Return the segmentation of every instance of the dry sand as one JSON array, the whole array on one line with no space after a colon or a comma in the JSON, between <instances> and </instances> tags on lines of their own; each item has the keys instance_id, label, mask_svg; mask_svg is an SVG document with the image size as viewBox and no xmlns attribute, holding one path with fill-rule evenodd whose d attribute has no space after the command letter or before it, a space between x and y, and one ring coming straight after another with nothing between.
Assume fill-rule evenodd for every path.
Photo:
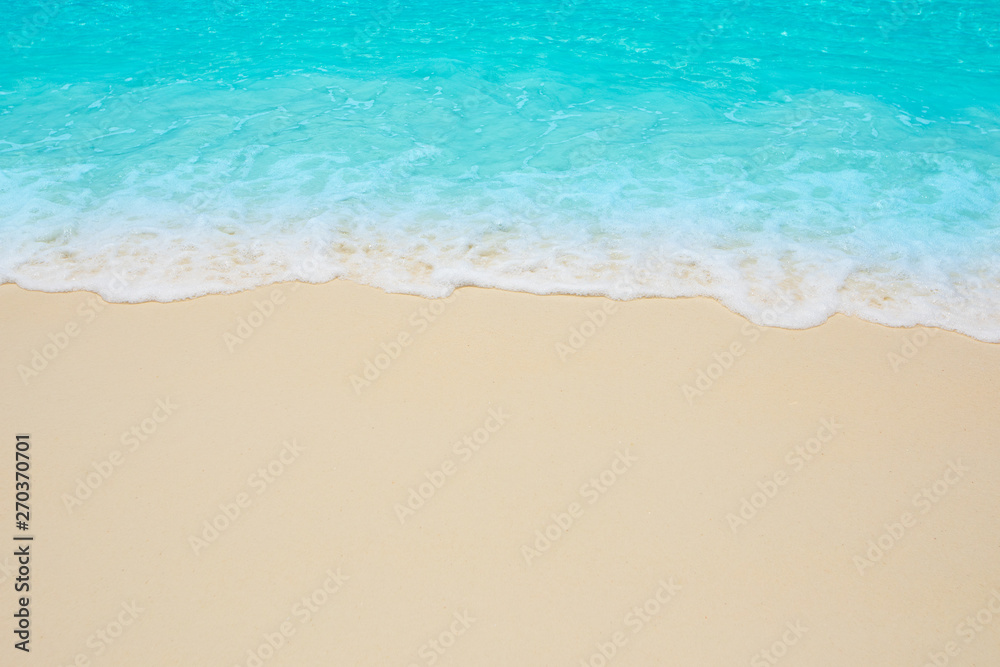
<instances>
[{"instance_id":1,"label":"dry sand","mask_svg":"<svg viewBox=\"0 0 1000 667\"><path fill-rule=\"evenodd\" d=\"M166 304L105 304L89 293L44 294L0 286L1 501L4 508L0 580L4 665L196 666L528 665L998 665L1000 650L1000 348L946 331L887 328L841 316L802 332L755 327L708 299L613 302L599 298L537 296L468 288L446 301L432 301L339 282L320 286L284 284L245 293ZM14 480L16 434L30 434L30 654L16 650Z\"/></svg>"}]
</instances>

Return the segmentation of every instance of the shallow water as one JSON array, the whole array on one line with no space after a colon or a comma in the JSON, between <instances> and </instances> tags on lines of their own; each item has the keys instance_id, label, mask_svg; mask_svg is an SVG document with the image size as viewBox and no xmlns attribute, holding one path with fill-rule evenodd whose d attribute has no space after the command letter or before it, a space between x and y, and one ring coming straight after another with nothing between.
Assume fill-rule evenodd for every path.
<instances>
[{"instance_id":1,"label":"shallow water","mask_svg":"<svg viewBox=\"0 0 1000 667\"><path fill-rule=\"evenodd\" d=\"M462 284L613 297L710 295L752 319L789 327L812 326L838 311L893 325L937 325L1000 342L1000 5L992 2L678 1L449 2L187 1L29 3L15 0L1 8L0 71L0 280L42 290L91 289L114 301L171 300L291 279L319 282L342 277L392 290L441 297Z\"/></svg>"}]
</instances>

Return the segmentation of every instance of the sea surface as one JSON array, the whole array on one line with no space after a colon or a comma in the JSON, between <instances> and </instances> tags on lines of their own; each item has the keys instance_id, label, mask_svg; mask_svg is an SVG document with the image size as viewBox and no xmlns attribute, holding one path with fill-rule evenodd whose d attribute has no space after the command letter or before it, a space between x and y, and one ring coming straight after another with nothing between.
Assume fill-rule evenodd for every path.
<instances>
[{"instance_id":1,"label":"sea surface","mask_svg":"<svg viewBox=\"0 0 1000 667\"><path fill-rule=\"evenodd\" d=\"M176 300L293 279L314 282L343 278L399 292L443 297L460 285L480 285L537 293L601 294L615 298L709 296L755 321L795 328L817 325L838 311L888 325L939 325L986 341L1000 341L1000 3L995 0L490 0L32 0L5 0L0 7L0 280L43 291L92 290L113 301Z\"/></svg>"}]
</instances>

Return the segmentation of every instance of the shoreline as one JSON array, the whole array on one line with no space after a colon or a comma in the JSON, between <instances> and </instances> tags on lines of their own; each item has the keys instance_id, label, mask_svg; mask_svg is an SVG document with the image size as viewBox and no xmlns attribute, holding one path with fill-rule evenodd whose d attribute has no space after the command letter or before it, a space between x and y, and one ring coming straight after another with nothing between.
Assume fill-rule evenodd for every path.
<instances>
[{"instance_id":1,"label":"shoreline","mask_svg":"<svg viewBox=\"0 0 1000 667\"><path fill-rule=\"evenodd\" d=\"M1000 542L1000 412L1000 346L946 330L888 327L841 315L810 329L762 328L707 298L612 300L600 297L544 296L482 288L459 288L449 299L425 299L336 280L327 284L287 283L175 302L108 303L88 292L41 293L0 285L0 392L4 438L26 433L32 446L32 659L55 664L400 665L497 664L769 664L786 653L789 664L932 664L939 654L970 664L998 660L996 543ZM13 497L13 475L1 475L0 497ZM15 614L13 593L0 596L0 613ZM15 666L31 662L11 648Z\"/></svg>"},{"instance_id":2,"label":"shoreline","mask_svg":"<svg viewBox=\"0 0 1000 667\"><path fill-rule=\"evenodd\" d=\"M773 319L769 322L756 320L726 304L721 298L709 295L687 295L677 296L641 295L623 298L616 298L603 293L581 294L568 291L537 292L499 287L470 284L454 287L448 295L429 297L413 291L391 291L383 287L346 278L334 278L321 282L312 282L301 280L280 280L251 287L236 288L230 291L212 292L168 300L163 300L152 298L139 301L119 300L108 300L106 295L91 289L80 289L50 290L24 287L15 282L0 283L0 289L9 287L31 293L46 294L89 294L108 304L133 305L183 303L201 299L231 296L278 287L285 290L289 286L303 286L322 287L327 285L346 284L374 290L385 295L412 297L430 301L449 300L462 290L483 290L545 298L551 297L562 298L603 299L621 304L643 301L704 301L713 303L753 326L794 331L806 331L824 326L834 319L840 317L893 330L907 330L926 329L946 332L959 335L976 342L991 345L1000 345L1000 340L988 340L960 330L946 328L945 324L887 324L852 313L837 311L830 314L821 322L799 326L776 323L773 318L787 312L790 302L784 293L775 293L783 307L770 307L761 312L762 320ZM108 288L114 292L127 288L128 282L116 273Z\"/></svg>"}]
</instances>

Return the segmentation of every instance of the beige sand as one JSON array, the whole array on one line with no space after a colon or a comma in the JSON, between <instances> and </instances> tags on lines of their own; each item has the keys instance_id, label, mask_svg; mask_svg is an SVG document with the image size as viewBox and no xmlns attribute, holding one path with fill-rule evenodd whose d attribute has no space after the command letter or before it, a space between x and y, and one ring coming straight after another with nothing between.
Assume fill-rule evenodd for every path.
<instances>
[{"instance_id":1,"label":"beige sand","mask_svg":"<svg viewBox=\"0 0 1000 667\"><path fill-rule=\"evenodd\" d=\"M4 520L0 580L4 665L196 666L485 665L998 665L1000 657L1000 348L945 331L891 329L839 316L812 330L759 329L710 300L645 300L619 304L599 298L544 297L466 288L444 303L335 282L321 286L291 284L170 304L108 305L86 293L44 294L0 286L2 437L0 492ZM31 434L31 653L14 650L14 442L17 433Z\"/></svg>"}]
</instances>

